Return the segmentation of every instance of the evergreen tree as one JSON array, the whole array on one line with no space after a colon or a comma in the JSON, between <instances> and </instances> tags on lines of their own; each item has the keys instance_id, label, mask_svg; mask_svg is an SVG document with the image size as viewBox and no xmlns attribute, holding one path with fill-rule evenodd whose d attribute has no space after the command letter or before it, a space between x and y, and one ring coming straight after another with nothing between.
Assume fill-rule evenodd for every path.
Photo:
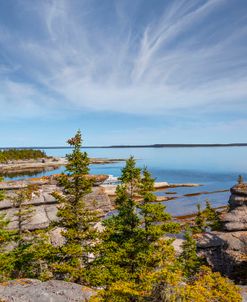
<instances>
[{"instance_id":1,"label":"evergreen tree","mask_svg":"<svg viewBox=\"0 0 247 302\"><path fill-rule=\"evenodd\" d=\"M178 228L177 224L170 222L171 217L165 211L165 207L161 204L156 202L156 197L153 193L154 189L154 182L146 167L141 174L141 170L135 166L135 159L132 157L126 161L126 166L122 169L121 183L117 188L116 208L118 212L117 214L104 221L105 230L95 259L92 264L95 268L95 272L91 276L91 282L97 286L103 286L105 289L101 295L100 301L143 301L151 296L155 281L158 281L163 272L163 268L173 264L174 262L174 250L171 244L173 240L164 238L167 231L172 232L176 232Z\"/></svg>"},{"instance_id":2,"label":"evergreen tree","mask_svg":"<svg viewBox=\"0 0 247 302\"><path fill-rule=\"evenodd\" d=\"M0 246L1 251L0 258L0 278L2 281L14 278L39 278L43 272L38 265L41 263L41 259L45 257L49 251L48 246L41 237L29 232L26 227L28 222L30 222L33 211L30 204L33 194L37 194L37 187L31 186L20 190L11 198L13 207L16 211L13 215L16 217L17 229L11 231L7 229L9 222L4 219L4 217L1 217L0 222L0 235L1 239ZM11 243L10 247L6 248L9 243Z\"/></svg>"},{"instance_id":3,"label":"evergreen tree","mask_svg":"<svg viewBox=\"0 0 247 302\"><path fill-rule=\"evenodd\" d=\"M7 245L11 242L12 239L14 234L13 231L8 230L7 228L9 224L9 220L7 219L6 218L6 214L0 214L0 281L4 281L9 278L11 270L12 270L12 264L11 257L9 257L9 253L6 250ZM5 198L5 193L2 189L0 192L0 202L4 200ZM0 178L0 182L2 182L4 178Z\"/></svg>"},{"instance_id":4,"label":"evergreen tree","mask_svg":"<svg viewBox=\"0 0 247 302\"><path fill-rule=\"evenodd\" d=\"M29 186L18 191L12 198L13 207L17 210L14 215L16 218L17 228L15 237L16 247L8 253L8 257L12 262L12 266L10 274L10 278L40 278L42 275L45 268L41 267L41 262L45 262L45 258L51 250L51 245L48 244L48 237L45 241L45 235L42 236L42 231L36 232L30 232L27 227L27 225L31 220L34 213L34 209L31 203L32 198L39 195L38 186L29 185Z\"/></svg>"},{"instance_id":5,"label":"evergreen tree","mask_svg":"<svg viewBox=\"0 0 247 302\"><path fill-rule=\"evenodd\" d=\"M214 209L212 207L209 201L207 199L206 202L206 207L203 212L204 215L206 219L207 228L208 226L212 231L219 230L221 226L221 223L219 213Z\"/></svg>"},{"instance_id":6,"label":"evergreen tree","mask_svg":"<svg viewBox=\"0 0 247 302\"><path fill-rule=\"evenodd\" d=\"M6 218L6 214L0 214L0 254L4 250L6 243L8 243L11 237L11 232L10 232L6 229L9 223L9 222ZM0 202L4 200L5 196L5 192L2 190L0 190ZM0 182L4 181L2 180L4 179L0 177Z\"/></svg>"},{"instance_id":7,"label":"evergreen tree","mask_svg":"<svg viewBox=\"0 0 247 302\"><path fill-rule=\"evenodd\" d=\"M16 210L15 214L14 215L16 218L18 234L18 244L20 244L26 240L25 237L25 233L27 232L26 227L27 224L31 221L33 213L34 212L33 207L30 203L34 195L38 195L38 187L36 186L30 185L26 188L22 189L17 192L15 196L11 198L13 206Z\"/></svg>"},{"instance_id":8,"label":"evergreen tree","mask_svg":"<svg viewBox=\"0 0 247 302\"><path fill-rule=\"evenodd\" d=\"M5 195L3 190L2 190L0 190L0 203L3 199L4 201ZM4 178L0 177L0 183L4 180L2 179Z\"/></svg>"},{"instance_id":9,"label":"evergreen tree","mask_svg":"<svg viewBox=\"0 0 247 302\"><path fill-rule=\"evenodd\" d=\"M79 130L74 137L68 140L69 145L73 147L72 153L66 156L68 162L66 166L66 173L59 178L59 183L63 189L63 194L54 191L53 195L60 204L58 211L59 222L56 224L63 229L62 234L65 239L65 244L57 250L57 261L54 263L53 268L56 278L59 278L80 283L85 279L85 275L91 259L91 255L94 249L94 241L98 238L98 233L94 226L97 221L99 220L97 211L89 210L86 206L84 200L85 195L91 192L92 188L92 182L87 176L89 172L89 159L86 152L81 152L82 142L81 132Z\"/></svg>"},{"instance_id":10,"label":"evergreen tree","mask_svg":"<svg viewBox=\"0 0 247 302\"><path fill-rule=\"evenodd\" d=\"M190 228L186 228L185 235L185 240L182 244L182 252L178 258L179 264L181 267L185 276L188 278L191 276L195 276L193 275L199 270L201 262L200 258L197 256L196 247L196 240L193 239L192 235L192 231Z\"/></svg>"},{"instance_id":11,"label":"evergreen tree","mask_svg":"<svg viewBox=\"0 0 247 302\"><path fill-rule=\"evenodd\" d=\"M195 226L192 228L194 233L200 233L205 231L206 229L206 220L204 215L201 209L201 205L199 204L197 204L197 209L198 209L194 222L195 222Z\"/></svg>"}]
</instances>

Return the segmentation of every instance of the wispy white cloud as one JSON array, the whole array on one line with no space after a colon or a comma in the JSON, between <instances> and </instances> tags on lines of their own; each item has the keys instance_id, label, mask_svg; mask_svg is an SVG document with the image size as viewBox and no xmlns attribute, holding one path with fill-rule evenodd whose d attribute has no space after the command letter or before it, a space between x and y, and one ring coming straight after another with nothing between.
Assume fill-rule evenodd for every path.
<instances>
[{"instance_id":1,"label":"wispy white cloud","mask_svg":"<svg viewBox=\"0 0 247 302\"><path fill-rule=\"evenodd\" d=\"M225 0L191 1L172 1L166 6L160 6L154 15L142 10L142 1L138 1L134 14L130 14L131 4L123 6L114 1L112 7L115 12L104 11L104 3L91 1L48 0L35 2L19 2L21 6L28 6L28 10L24 10L26 17L37 21L37 35L29 35L24 31L14 31L3 24L0 28L0 40L5 57L4 64L0 65L0 77L2 81L0 95L0 103L7 115L36 115L55 112L57 108L71 108L75 110L115 111L125 113L152 114L161 114L171 110L204 106L216 103L220 109L224 104L244 100L247 96L247 59L245 54L247 45L243 42L247 35L247 26L243 15L236 24L229 25L226 14L229 9L229 2ZM12 62L13 66L18 66L18 70L10 71L7 61ZM141 20L137 24L137 16ZM143 13L146 17L141 19Z\"/></svg>"}]
</instances>

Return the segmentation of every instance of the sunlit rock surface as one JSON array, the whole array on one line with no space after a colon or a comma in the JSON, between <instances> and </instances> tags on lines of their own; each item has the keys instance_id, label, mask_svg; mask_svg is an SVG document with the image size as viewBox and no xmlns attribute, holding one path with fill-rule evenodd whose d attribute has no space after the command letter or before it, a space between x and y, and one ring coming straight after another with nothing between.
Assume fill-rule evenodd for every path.
<instances>
[{"instance_id":1,"label":"sunlit rock surface","mask_svg":"<svg viewBox=\"0 0 247 302\"><path fill-rule=\"evenodd\" d=\"M198 240L198 249L201 254L205 256L208 262L213 268L214 270L219 271L241 284L247 284L247 184L236 184L231 190L231 194L229 200L229 210L221 216L222 222L222 231L218 232L209 232L202 235Z\"/></svg>"}]
</instances>

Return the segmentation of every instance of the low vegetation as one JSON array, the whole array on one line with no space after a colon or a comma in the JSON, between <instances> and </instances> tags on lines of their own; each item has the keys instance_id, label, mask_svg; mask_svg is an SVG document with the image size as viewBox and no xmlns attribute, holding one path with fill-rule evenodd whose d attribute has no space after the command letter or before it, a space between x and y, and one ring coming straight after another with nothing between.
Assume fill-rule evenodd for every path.
<instances>
[{"instance_id":1,"label":"low vegetation","mask_svg":"<svg viewBox=\"0 0 247 302\"><path fill-rule=\"evenodd\" d=\"M28 149L9 149L7 150L0 150L0 163L7 163L8 161L19 160L36 159L43 158L47 158L47 156L45 152L40 150Z\"/></svg>"},{"instance_id":2,"label":"low vegetation","mask_svg":"<svg viewBox=\"0 0 247 302\"><path fill-rule=\"evenodd\" d=\"M170 235L180 231L180 224L172 222L172 218L166 211L165 206L157 201L154 192L154 180L146 168L142 169L137 168L133 157L128 159L125 166L122 170L121 182L117 189L116 206L116 213L102 222L104 228L100 233L94 226L98 221L97 212L89 210L85 205L84 200L85 195L91 192L92 182L87 178L89 161L86 153L82 152L80 148L82 143L81 133L77 132L76 136L68 141L73 148L73 153L67 156L68 162L65 173L60 177L60 183L64 189L62 194L54 192L54 196L60 203L58 213L60 220L54 225L63 228L64 244L55 247L50 244L47 236L48 230L29 233L24 226L30 217L32 209L26 205L26 201L30 200L32 194L38 194L34 188L28 188L18 194L15 200L16 214L18 225L17 231L11 231L7 229L8 222L4 217L0 217L0 277L2 281L17 278L38 278L42 280L55 279L68 280L92 287L97 290L97 295L92 297L91 301L120 302L171 302L176 301L187 302L240 302L241 298L238 288L228 279L204 266L201 260L196 253L196 243L192 236L192 230L188 228L185 235L185 240L182 253L178 257L172 244L174 239ZM199 218L199 226L204 227L203 218ZM12 248L6 248L11 242ZM211 207L208 211L212 217ZM142 196L136 199L135 195ZM0 198L4 198L3 193Z\"/></svg>"},{"instance_id":3,"label":"low vegetation","mask_svg":"<svg viewBox=\"0 0 247 302\"><path fill-rule=\"evenodd\" d=\"M198 209L197 213L195 217L195 224L193 227L193 233L201 233L209 230L214 231L220 230L221 229L221 225L220 216L216 209L213 209L209 201L207 199L206 202L206 206L204 210L201 210L201 208L200 204L197 205L197 209Z\"/></svg>"}]
</instances>

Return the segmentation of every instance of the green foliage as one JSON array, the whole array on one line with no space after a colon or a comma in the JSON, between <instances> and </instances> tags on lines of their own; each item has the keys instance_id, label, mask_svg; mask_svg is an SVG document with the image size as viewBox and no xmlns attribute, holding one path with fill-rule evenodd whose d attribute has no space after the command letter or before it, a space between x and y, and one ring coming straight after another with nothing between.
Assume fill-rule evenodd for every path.
<instances>
[{"instance_id":1,"label":"green foliage","mask_svg":"<svg viewBox=\"0 0 247 302\"><path fill-rule=\"evenodd\" d=\"M81 152L82 140L80 131L78 131L75 136L67 141L73 148L72 154L67 155L68 163L66 166L66 174L64 174L59 178L59 182L63 189L63 194L54 191L53 195L60 204L58 211L59 222L56 225L64 229L62 233L65 239L65 244L57 250L57 260L53 265L53 270L56 277L75 282L81 283L85 278L84 276L90 261L91 255L94 249L94 245L93 242L97 239L98 233L94 226L97 221L99 220L97 212L87 208L84 201L84 196L91 192L92 188L92 182L87 176L89 169L89 159L86 152Z\"/></svg>"},{"instance_id":2,"label":"green foliage","mask_svg":"<svg viewBox=\"0 0 247 302\"><path fill-rule=\"evenodd\" d=\"M154 180L146 167L142 170L136 167L134 157L128 159L120 177L121 183L117 188L116 207L117 213L103 221L104 230L101 234L94 228L95 224L99 219L96 211L89 210L84 201L86 195L91 192L92 182L88 176L89 170L89 160L85 152L81 152L82 140L80 130L74 137L67 142L74 148L72 154L67 155L68 163L66 167L66 174L61 175L59 182L63 189L63 193L53 192L54 196L60 204L58 211L59 220L55 225L61 228L65 241L63 245L57 247L51 246L47 230L28 232L25 225L30 221L33 211L30 205L33 195L38 193L36 187L29 187L19 191L12 199L13 205L16 210L15 217L18 227L17 231L11 231L7 229L9 222L4 215L0 215L0 281L16 278L38 278L42 280L59 279L101 287L98 295L93 297L91 301L128 302L171 302L175 301L192 302L240 302L241 298L238 288L230 281L217 273L213 273L209 268L201 266L201 262L196 253L196 243L192 236L190 228L186 230L182 254L177 256L172 245L173 240L167 233L172 234L180 231L180 227L165 210L165 206L157 201L154 192ZM201 232L209 228L218 229L220 225L219 216L207 200L206 208L202 211L199 205L193 232ZM0 200L4 199L4 192L0 190Z\"/></svg>"},{"instance_id":3,"label":"green foliage","mask_svg":"<svg viewBox=\"0 0 247 302\"><path fill-rule=\"evenodd\" d=\"M201 210L201 208L200 204L197 204L197 214L194 221L195 223L195 227L194 225L193 232L196 233L200 233L205 231L206 225L206 220L205 216Z\"/></svg>"},{"instance_id":4,"label":"green foliage","mask_svg":"<svg viewBox=\"0 0 247 302\"><path fill-rule=\"evenodd\" d=\"M11 278L37 278L43 280L49 279L53 277L52 273L50 270L49 265L53 262L56 257L56 251L54 247L50 244L49 238L45 230L41 231L37 231L30 234L26 234L14 249L8 253L8 257L12 260L11 274Z\"/></svg>"},{"instance_id":5,"label":"green foliage","mask_svg":"<svg viewBox=\"0 0 247 302\"><path fill-rule=\"evenodd\" d=\"M177 301L186 302L241 302L242 299L239 288L235 285L230 280L226 278L221 276L220 273L213 273L209 267L202 266L197 274L194 275L190 282L183 282L185 281L182 275L177 271L172 273L169 278L166 278L166 282L155 292L151 301L154 302L173 302Z\"/></svg>"},{"instance_id":6,"label":"green foliage","mask_svg":"<svg viewBox=\"0 0 247 302\"><path fill-rule=\"evenodd\" d=\"M194 275L199 269L201 264L201 260L197 255L196 242L197 241L193 239L192 234L192 230L188 227L185 232L185 240L182 245L182 252L178 258L179 264L183 270L184 274L187 278L191 278L189 277Z\"/></svg>"},{"instance_id":7,"label":"green foliage","mask_svg":"<svg viewBox=\"0 0 247 302\"><path fill-rule=\"evenodd\" d=\"M198 204L197 206L198 210L197 214L195 218L195 225L193 228L193 232L195 233L199 233L204 232L208 229L213 230L211 231L220 230L221 226L221 222L219 213L214 209L212 207L209 201L207 199L206 201L206 206L204 210L202 212L200 205Z\"/></svg>"},{"instance_id":8,"label":"green foliage","mask_svg":"<svg viewBox=\"0 0 247 302\"><path fill-rule=\"evenodd\" d=\"M3 199L4 201L5 195L5 194L3 190L0 190L0 203ZM4 180L2 179L4 178L0 177L0 183Z\"/></svg>"},{"instance_id":9,"label":"green foliage","mask_svg":"<svg viewBox=\"0 0 247 302\"><path fill-rule=\"evenodd\" d=\"M16 193L16 195L11 198L13 206L13 207L17 209L14 215L16 218L19 242L23 241L23 236L25 232L25 227L30 221L32 217L33 209L32 205L30 203L33 196L34 195L38 195L38 189L36 186L30 185L28 187L20 190Z\"/></svg>"},{"instance_id":10,"label":"green foliage","mask_svg":"<svg viewBox=\"0 0 247 302\"><path fill-rule=\"evenodd\" d=\"M135 159L132 157L126 161L126 166L122 169L121 184L117 189L116 206L118 213L107 219L103 222L105 227L98 249L95 260L90 264L95 268L91 270L91 283L96 286L102 286L106 289L101 293L101 297L99 301L142 301L150 296L154 281L159 279L163 267L173 265L174 261L174 250L171 244L173 240L164 237L167 231L173 233L178 231L178 225L171 221L171 216L165 212L165 206L156 202L156 197L153 193L154 189L154 181L146 168L142 171L135 166Z\"/></svg>"},{"instance_id":11,"label":"green foliage","mask_svg":"<svg viewBox=\"0 0 247 302\"><path fill-rule=\"evenodd\" d=\"M7 277L9 274L11 270L11 262L6 251L6 249L8 245L11 241L13 237L14 233L14 232L7 229L10 220L6 219L6 214L0 214L0 281L4 281ZM5 196L4 191L0 191L0 201L4 200ZM0 177L0 181L4 180Z\"/></svg>"},{"instance_id":12,"label":"green foliage","mask_svg":"<svg viewBox=\"0 0 247 302\"><path fill-rule=\"evenodd\" d=\"M30 185L26 188L19 190L12 198L13 207L17 209L14 215L16 217L17 227L17 233L14 239L15 239L16 244L15 248L8 253L9 260L9 265L11 265L10 274L10 278L39 278L42 271L40 264L41 259L45 257L46 253L49 251L48 246L42 238L42 236L38 236L34 233L30 233L27 229L27 225L31 220L34 210L31 204L31 201L34 196L39 194L37 186Z\"/></svg>"},{"instance_id":13,"label":"green foliage","mask_svg":"<svg viewBox=\"0 0 247 302\"><path fill-rule=\"evenodd\" d=\"M0 280L3 281L15 278L36 278L45 279L43 276L49 275L48 266L47 264L53 255L53 248L49 242L48 237L45 233L45 231L33 232L29 232L26 227L27 223L29 222L33 213L32 207L30 204L32 198L37 192L37 187L33 186L27 186L29 187L19 190L12 198L13 208L17 210L14 215L16 219L15 220L17 224L17 230L11 231L7 229L9 222L2 217L0 217L0 252L1 250L0 259Z\"/></svg>"},{"instance_id":14,"label":"green foliage","mask_svg":"<svg viewBox=\"0 0 247 302\"><path fill-rule=\"evenodd\" d=\"M32 159L47 158L47 156L45 152L40 150L26 149L10 149L6 150L0 150L0 163L5 163L11 160L21 160Z\"/></svg>"},{"instance_id":15,"label":"green foliage","mask_svg":"<svg viewBox=\"0 0 247 302\"><path fill-rule=\"evenodd\" d=\"M212 207L209 201L207 199L206 203L206 207L203 212L205 217L206 217L206 221L207 227L209 227L212 231L217 230L219 230L221 227L221 223L219 213L214 209Z\"/></svg>"}]
</instances>

